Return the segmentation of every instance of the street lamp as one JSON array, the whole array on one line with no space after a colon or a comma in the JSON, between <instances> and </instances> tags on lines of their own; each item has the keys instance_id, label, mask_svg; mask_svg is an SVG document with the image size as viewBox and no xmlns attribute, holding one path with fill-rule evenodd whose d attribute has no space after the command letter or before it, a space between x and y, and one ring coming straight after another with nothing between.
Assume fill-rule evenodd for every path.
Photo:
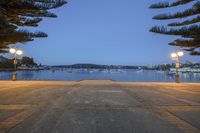
<instances>
[{"instance_id":1,"label":"street lamp","mask_svg":"<svg viewBox=\"0 0 200 133\"><path fill-rule=\"evenodd\" d=\"M12 54L14 54L14 62L13 60L14 67L13 78L12 78L14 82L17 78L17 60L16 59L17 55L22 55L23 53L23 51L17 49L11 48L10 47L9 52Z\"/></svg>"},{"instance_id":2,"label":"street lamp","mask_svg":"<svg viewBox=\"0 0 200 133\"><path fill-rule=\"evenodd\" d=\"M178 70L180 67L180 57L181 57L185 54L181 51L178 51L171 54L172 61L173 60L177 61L176 62L176 83L180 83L180 79L179 75Z\"/></svg>"}]
</instances>

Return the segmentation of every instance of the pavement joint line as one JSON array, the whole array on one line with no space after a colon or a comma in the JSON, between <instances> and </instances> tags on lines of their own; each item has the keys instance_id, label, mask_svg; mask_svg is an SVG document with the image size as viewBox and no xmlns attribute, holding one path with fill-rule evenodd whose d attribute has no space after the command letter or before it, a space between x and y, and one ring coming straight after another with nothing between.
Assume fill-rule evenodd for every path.
<instances>
[{"instance_id":1,"label":"pavement joint line","mask_svg":"<svg viewBox=\"0 0 200 133\"><path fill-rule=\"evenodd\" d=\"M165 92L165 95L174 99L181 102L187 103L189 105L196 106L200 106L200 104L196 102L191 101L186 99L180 98L178 98L169 94L170 93L166 91L162 89L162 91L159 87L159 89L156 90L159 90L161 92Z\"/></svg>"},{"instance_id":2,"label":"pavement joint line","mask_svg":"<svg viewBox=\"0 0 200 133\"><path fill-rule=\"evenodd\" d=\"M55 100L60 98L67 95L65 94L68 93L69 93L74 90L75 87L79 87L80 85L81 84L78 83L74 84L70 86L67 87L69 87L65 93L61 93L57 94L50 98ZM48 100L44 100L46 101L42 101L41 105L44 107L47 107L52 106L52 102Z\"/></svg>"},{"instance_id":3,"label":"pavement joint line","mask_svg":"<svg viewBox=\"0 0 200 133\"><path fill-rule=\"evenodd\" d=\"M19 88L26 87L30 86L31 85L27 85L25 86L21 86L9 87L5 87L0 89L0 92L3 91L11 89Z\"/></svg>"},{"instance_id":4,"label":"pavement joint line","mask_svg":"<svg viewBox=\"0 0 200 133\"><path fill-rule=\"evenodd\" d=\"M134 92L132 92L126 88L122 90L126 91L125 92L133 98L139 101L143 106L145 108L156 114L162 118L162 119L167 121L171 124L175 126L179 129L185 133L200 133L200 130L192 125L186 121L176 116L168 111L161 108L155 106L150 103L139 96Z\"/></svg>"},{"instance_id":5,"label":"pavement joint line","mask_svg":"<svg viewBox=\"0 0 200 133\"><path fill-rule=\"evenodd\" d=\"M30 110L25 110L21 112L16 114L16 115L13 116L8 118L2 122L0 122L0 133L5 133L7 132L22 122L29 117L38 110L34 109L28 109Z\"/></svg>"},{"instance_id":6,"label":"pavement joint line","mask_svg":"<svg viewBox=\"0 0 200 133\"><path fill-rule=\"evenodd\" d=\"M196 112L200 111L200 106L183 106L185 105L181 106L180 105L178 106L160 106L160 108L170 111L198 111Z\"/></svg>"},{"instance_id":7,"label":"pavement joint line","mask_svg":"<svg viewBox=\"0 0 200 133\"><path fill-rule=\"evenodd\" d=\"M196 106L200 106L200 103L194 102L186 99L180 98L178 98L170 94L168 94L170 93L164 90L159 88L160 89L156 89L159 90L161 92L165 92L165 96L167 96L172 98L178 101L186 103L189 105ZM164 85L163 87L165 87ZM177 88L177 90L178 90L178 89Z\"/></svg>"},{"instance_id":8,"label":"pavement joint line","mask_svg":"<svg viewBox=\"0 0 200 133\"><path fill-rule=\"evenodd\" d=\"M162 86L169 89L173 89L180 92L188 93L196 95L199 95L200 93L198 92L193 92L188 90L178 89L174 87L173 88L165 86ZM184 89L185 89L185 88L184 87Z\"/></svg>"},{"instance_id":9,"label":"pavement joint line","mask_svg":"<svg viewBox=\"0 0 200 133\"><path fill-rule=\"evenodd\" d=\"M11 89L15 89L27 87L31 86L33 88L42 87L43 86L47 86L45 85L41 85L29 84L30 85L18 86L12 87L8 87L0 88L0 92L3 91ZM68 87L72 86L70 85L66 86ZM61 86L63 86L62 84Z\"/></svg>"},{"instance_id":10,"label":"pavement joint line","mask_svg":"<svg viewBox=\"0 0 200 133\"><path fill-rule=\"evenodd\" d=\"M59 106L49 106L45 109L50 109L48 108L53 109L76 109L85 110L83 109L88 110L88 109L95 110L108 110L106 109L110 110L108 109L113 110L123 110L137 108L141 108L143 107L139 105L135 106L123 106L117 105L115 106L111 105L113 106L101 105L86 105L82 104L84 105L71 105L61 106L63 107Z\"/></svg>"},{"instance_id":11,"label":"pavement joint line","mask_svg":"<svg viewBox=\"0 0 200 133\"><path fill-rule=\"evenodd\" d=\"M200 104L196 102L191 101L186 99L180 98L174 97L176 96L170 96L177 100L183 102L187 103L188 105L195 106L200 106ZM168 94L167 93L167 95L168 95Z\"/></svg>"},{"instance_id":12,"label":"pavement joint line","mask_svg":"<svg viewBox=\"0 0 200 133\"><path fill-rule=\"evenodd\" d=\"M27 87L32 86L33 87L37 87L39 85L28 84L30 85L26 85L22 86L21 85L13 87L5 87L2 89L1 87L0 92L3 91L11 89L15 89Z\"/></svg>"},{"instance_id":13,"label":"pavement joint line","mask_svg":"<svg viewBox=\"0 0 200 133\"><path fill-rule=\"evenodd\" d=\"M177 117L181 120L184 121L190 125L192 125L192 123L191 122L184 119L180 117L176 114L173 112L171 111L173 110L168 110L166 111L170 114L173 114L173 116ZM194 128L198 129L200 132L200 128L196 127Z\"/></svg>"},{"instance_id":14,"label":"pavement joint line","mask_svg":"<svg viewBox=\"0 0 200 133\"><path fill-rule=\"evenodd\" d=\"M165 120L167 120L170 124L174 125L184 132L185 133L200 133L200 130L189 123L183 119L177 116L169 111L167 111L162 109L156 108L154 108L151 110L160 116Z\"/></svg>"},{"instance_id":15,"label":"pavement joint line","mask_svg":"<svg viewBox=\"0 0 200 133\"><path fill-rule=\"evenodd\" d=\"M3 104L0 104L0 110L16 110L29 109L37 106L38 105L26 104L5 104L7 105Z\"/></svg>"},{"instance_id":16,"label":"pavement joint line","mask_svg":"<svg viewBox=\"0 0 200 133\"><path fill-rule=\"evenodd\" d=\"M98 105L76 104L68 104L64 106L50 105L46 107L49 109L101 109L127 109L138 108L142 108L142 105L127 106L125 105ZM200 106L196 106L178 105L160 105L155 107L159 107L159 108L171 111L200 111ZM10 104L2 105L1 103L0 108L0 110L19 110L35 108L41 107L43 105L23 104ZM45 104L44 102L43 106Z\"/></svg>"},{"instance_id":17,"label":"pavement joint line","mask_svg":"<svg viewBox=\"0 0 200 133\"><path fill-rule=\"evenodd\" d=\"M186 99L180 98L178 98L174 96L172 96L168 94L166 94L166 95L175 99L178 101L184 102L188 104L189 105L196 106L200 106L200 104L196 102L191 101Z\"/></svg>"}]
</instances>

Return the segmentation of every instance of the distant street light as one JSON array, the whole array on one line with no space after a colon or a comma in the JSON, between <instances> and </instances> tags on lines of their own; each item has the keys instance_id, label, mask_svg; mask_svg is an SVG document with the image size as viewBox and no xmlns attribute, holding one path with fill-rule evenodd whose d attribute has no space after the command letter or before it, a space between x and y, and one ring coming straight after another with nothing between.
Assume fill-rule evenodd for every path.
<instances>
[{"instance_id":1,"label":"distant street light","mask_svg":"<svg viewBox=\"0 0 200 133\"><path fill-rule=\"evenodd\" d=\"M9 52L12 54L14 54L14 62L13 60L14 68L13 77L12 78L14 82L17 78L17 58L16 60L17 55L22 55L23 53L23 51L17 49L11 48L10 47Z\"/></svg>"},{"instance_id":2,"label":"distant street light","mask_svg":"<svg viewBox=\"0 0 200 133\"><path fill-rule=\"evenodd\" d=\"M178 51L171 54L172 61L173 60L177 61L176 62L176 83L180 83L180 79L179 75L178 70L180 67L180 57L181 57L185 54L181 51Z\"/></svg>"}]
</instances>

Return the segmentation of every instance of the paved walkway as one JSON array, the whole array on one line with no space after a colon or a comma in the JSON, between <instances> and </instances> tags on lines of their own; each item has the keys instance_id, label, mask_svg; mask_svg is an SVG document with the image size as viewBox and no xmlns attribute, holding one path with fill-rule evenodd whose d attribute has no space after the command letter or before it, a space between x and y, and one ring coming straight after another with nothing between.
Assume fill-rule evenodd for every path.
<instances>
[{"instance_id":1,"label":"paved walkway","mask_svg":"<svg viewBox=\"0 0 200 133\"><path fill-rule=\"evenodd\" d=\"M0 133L200 133L200 84L186 84L164 83L121 83L112 81L94 80L86 80L78 82L72 81L19 81L15 82L9 81L0 81Z\"/></svg>"}]
</instances>

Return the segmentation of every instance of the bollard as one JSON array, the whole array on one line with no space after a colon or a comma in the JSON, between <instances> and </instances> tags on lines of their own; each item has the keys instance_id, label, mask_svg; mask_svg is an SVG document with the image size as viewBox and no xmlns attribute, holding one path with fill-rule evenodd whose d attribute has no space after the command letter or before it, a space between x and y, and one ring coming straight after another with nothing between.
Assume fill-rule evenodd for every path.
<instances>
[{"instance_id":1,"label":"bollard","mask_svg":"<svg viewBox=\"0 0 200 133\"><path fill-rule=\"evenodd\" d=\"M12 79L14 81L18 80L17 79L17 72L15 72L17 71L13 72Z\"/></svg>"},{"instance_id":2,"label":"bollard","mask_svg":"<svg viewBox=\"0 0 200 133\"><path fill-rule=\"evenodd\" d=\"M179 74L176 74L175 79L176 77L176 83L180 83L180 78Z\"/></svg>"}]
</instances>

